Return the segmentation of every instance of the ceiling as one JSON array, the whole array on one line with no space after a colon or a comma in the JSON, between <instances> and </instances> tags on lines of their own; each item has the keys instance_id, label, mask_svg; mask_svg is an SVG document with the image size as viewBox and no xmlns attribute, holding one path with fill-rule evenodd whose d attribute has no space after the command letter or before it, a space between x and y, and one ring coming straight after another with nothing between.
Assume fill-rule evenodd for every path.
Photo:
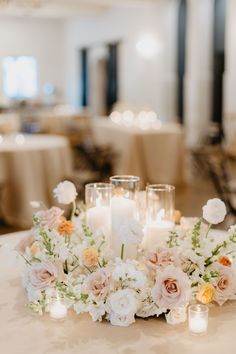
<instances>
[{"instance_id":1,"label":"ceiling","mask_svg":"<svg viewBox=\"0 0 236 354\"><path fill-rule=\"evenodd\" d=\"M57 18L66 18L75 17L83 15L92 15L99 14L113 7L133 7L142 6L148 3L156 2L159 0L0 0L0 16L25 16L34 17Z\"/></svg>"}]
</instances>

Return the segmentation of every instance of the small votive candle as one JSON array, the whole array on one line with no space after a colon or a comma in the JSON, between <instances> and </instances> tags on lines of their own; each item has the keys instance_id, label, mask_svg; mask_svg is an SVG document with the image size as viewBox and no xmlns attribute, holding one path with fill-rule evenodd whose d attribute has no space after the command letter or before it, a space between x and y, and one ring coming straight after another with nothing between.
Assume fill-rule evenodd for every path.
<instances>
[{"instance_id":1,"label":"small votive candle","mask_svg":"<svg viewBox=\"0 0 236 354\"><path fill-rule=\"evenodd\" d=\"M209 308L205 305L196 304L194 305L190 305L188 309L188 319L189 329L191 333L198 335L202 335L206 333L207 332L208 324L208 314Z\"/></svg>"},{"instance_id":2,"label":"small votive candle","mask_svg":"<svg viewBox=\"0 0 236 354\"><path fill-rule=\"evenodd\" d=\"M50 308L50 316L51 318L56 320L60 320L64 319L67 315L67 309L65 305L61 299L59 298L58 298L53 301Z\"/></svg>"}]
</instances>

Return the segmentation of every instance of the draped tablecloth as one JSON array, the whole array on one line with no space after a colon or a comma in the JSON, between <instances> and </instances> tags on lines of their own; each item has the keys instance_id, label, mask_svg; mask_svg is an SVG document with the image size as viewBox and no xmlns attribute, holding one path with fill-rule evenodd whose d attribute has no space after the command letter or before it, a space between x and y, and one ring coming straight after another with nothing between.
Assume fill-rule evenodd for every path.
<instances>
[{"instance_id":1,"label":"draped tablecloth","mask_svg":"<svg viewBox=\"0 0 236 354\"><path fill-rule=\"evenodd\" d=\"M0 353L5 354L76 354L81 353L92 354L96 353L109 354L115 353L120 354L150 354L184 354L235 354L236 302L227 303L222 307L211 307L209 313L209 330L205 336L200 337L189 334L187 323L175 326L168 325L163 318L153 318L148 320L138 319L136 323L127 328L114 327L106 322L102 323L92 322L91 318L87 315L78 316L70 312L64 322L53 321L46 313L43 317L32 314L24 305L26 301L25 292L21 285L21 275L24 264L15 258L15 252L11 251L18 242L27 233L23 232L10 235L4 237L0 236L0 259L1 269L0 276L1 283L0 292L0 307L1 311L0 322Z\"/></svg>"},{"instance_id":2,"label":"draped tablecloth","mask_svg":"<svg viewBox=\"0 0 236 354\"><path fill-rule=\"evenodd\" d=\"M163 125L157 129L152 128L142 129L137 126L126 126L113 123L109 118L93 118L91 122L92 131L95 143L99 145L108 144L112 146L117 155L114 167L115 169L114 174L131 174L140 176L143 184L150 183L166 183L178 185L182 183L184 179L183 173L184 153L184 136L182 127L178 124L172 123Z\"/></svg>"},{"instance_id":3,"label":"draped tablecloth","mask_svg":"<svg viewBox=\"0 0 236 354\"><path fill-rule=\"evenodd\" d=\"M24 228L31 226L32 216L32 209L28 202L34 200L38 200L49 206L56 202L52 194L52 190L57 184L68 176L71 176L72 168L72 164L70 147L67 139L58 136L42 135L27 135L18 134L14 135L0 136L0 168L1 200L0 211L3 218L7 223L20 226Z\"/></svg>"}]
</instances>

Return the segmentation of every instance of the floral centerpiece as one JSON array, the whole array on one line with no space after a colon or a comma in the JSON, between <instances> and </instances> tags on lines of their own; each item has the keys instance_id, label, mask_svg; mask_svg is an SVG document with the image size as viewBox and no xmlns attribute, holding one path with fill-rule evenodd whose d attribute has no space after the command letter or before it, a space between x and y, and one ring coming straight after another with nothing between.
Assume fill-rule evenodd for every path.
<instances>
[{"instance_id":1,"label":"floral centerpiece","mask_svg":"<svg viewBox=\"0 0 236 354\"><path fill-rule=\"evenodd\" d=\"M73 205L73 210L69 220L64 217L64 212L61 208L53 207L47 210L36 211L33 217L33 228L30 236L19 244L17 249L25 261L26 267L23 279L23 284L27 292L28 300L28 307L38 314L42 314L49 311L51 302L58 296L64 300L66 307L74 310L78 315L82 313L89 313L94 321L101 321L106 318L112 325L127 326L134 322L136 317L144 318L164 314L168 323L177 324L186 320L186 308L190 301L198 301L206 305L212 302L222 305L228 300L236 299L236 279L234 267L234 262L236 250L236 226L232 226L227 232L216 236L210 229L212 225L222 222L226 214L226 209L224 203L218 199L209 200L203 208L203 217L196 221L192 227L183 222L171 232L164 246L155 248L150 252L140 251L138 259L122 260L125 243L140 243L141 228L132 221L121 227L123 241L120 258L114 258L111 250L106 241L106 236L99 232L93 233L83 221L83 215L75 216L75 200L77 195L75 187L70 181L63 181L53 191L59 203ZM36 202L32 202L33 207L39 208L40 204Z\"/></svg>"}]
</instances>

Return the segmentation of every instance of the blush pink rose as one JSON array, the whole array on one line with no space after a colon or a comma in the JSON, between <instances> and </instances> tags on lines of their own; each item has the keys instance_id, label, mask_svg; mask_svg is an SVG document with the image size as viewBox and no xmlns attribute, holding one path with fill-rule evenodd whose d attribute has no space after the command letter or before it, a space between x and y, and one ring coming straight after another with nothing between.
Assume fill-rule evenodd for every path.
<instances>
[{"instance_id":1,"label":"blush pink rose","mask_svg":"<svg viewBox=\"0 0 236 354\"><path fill-rule=\"evenodd\" d=\"M98 269L97 271L88 276L86 282L85 286L88 293L92 293L98 300L104 300L107 295L109 291L110 279L110 273L106 270L102 269Z\"/></svg>"},{"instance_id":2,"label":"blush pink rose","mask_svg":"<svg viewBox=\"0 0 236 354\"><path fill-rule=\"evenodd\" d=\"M187 275L180 269L171 265L164 268L163 272L159 272L157 276L155 285L152 290L152 296L156 304L161 308L171 309L173 308L185 306L189 300L190 296L190 282Z\"/></svg>"},{"instance_id":3,"label":"blush pink rose","mask_svg":"<svg viewBox=\"0 0 236 354\"><path fill-rule=\"evenodd\" d=\"M216 278L215 288L216 292L215 293L214 300L220 305L222 305L234 295L236 291L236 286L235 279L233 271L233 269L223 265L215 263L211 268L211 270L216 271L219 273L217 280Z\"/></svg>"},{"instance_id":4,"label":"blush pink rose","mask_svg":"<svg viewBox=\"0 0 236 354\"><path fill-rule=\"evenodd\" d=\"M46 227L47 227L50 229L52 229L54 227L58 226L61 221L64 211L61 209L57 207L53 207L47 210L39 211L34 215L40 220L40 222L41 226Z\"/></svg>"},{"instance_id":5,"label":"blush pink rose","mask_svg":"<svg viewBox=\"0 0 236 354\"><path fill-rule=\"evenodd\" d=\"M35 289L40 290L44 290L49 287L52 286L58 276L58 270L56 266L52 263L48 261L46 261L39 264L36 264L31 267L29 274L29 281L30 283Z\"/></svg>"},{"instance_id":6,"label":"blush pink rose","mask_svg":"<svg viewBox=\"0 0 236 354\"><path fill-rule=\"evenodd\" d=\"M180 266L181 263L179 258L175 250L173 249L167 249L161 248L156 251L158 252L148 252L147 256L146 257L146 264L150 269L155 270L162 268L162 269L170 265L174 265L176 267Z\"/></svg>"}]
</instances>

